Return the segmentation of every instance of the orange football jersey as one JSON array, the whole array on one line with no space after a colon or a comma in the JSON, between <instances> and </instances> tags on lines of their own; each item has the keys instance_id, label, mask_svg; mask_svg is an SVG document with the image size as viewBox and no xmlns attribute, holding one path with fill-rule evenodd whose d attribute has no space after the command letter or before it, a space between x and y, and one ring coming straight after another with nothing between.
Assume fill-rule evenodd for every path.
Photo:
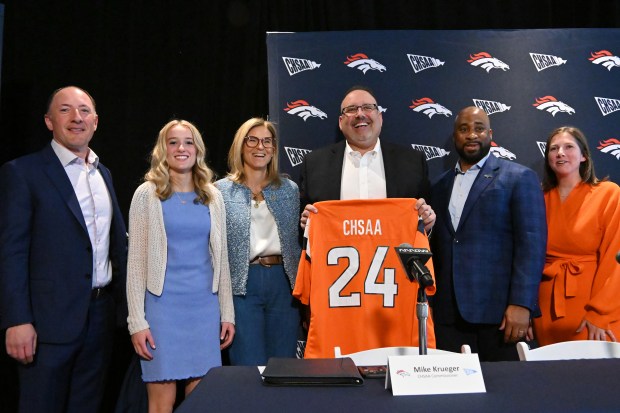
<instances>
[{"instance_id":1,"label":"orange football jersey","mask_svg":"<svg viewBox=\"0 0 620 413\"><path fill-rule=\"evenodd\" d=\"M306 232L306 247L302 252L293 295L303 303L310 306L310 322L305 354L307 358L334 358L334 347L339 346L344 354L380 347L401 346L418 346L418 323L416 315L418 284L409 280L395 250L397 246L407 242L415 248L429 248L428 241L414 206L417 199L407 198L388 198L384 199L315 202L319 214L312 214ZM429 316L427 327L427 347L435 347L434 327ZM428 295L434 294L435 286L427 288ZM432 261L426 264L433 275Z\"/></svg>"}]
</instances>

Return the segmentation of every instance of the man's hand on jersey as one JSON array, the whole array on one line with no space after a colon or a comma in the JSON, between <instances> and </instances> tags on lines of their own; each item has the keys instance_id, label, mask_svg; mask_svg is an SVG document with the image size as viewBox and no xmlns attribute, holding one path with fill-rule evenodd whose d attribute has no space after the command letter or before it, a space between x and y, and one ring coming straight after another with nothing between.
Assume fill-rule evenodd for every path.
<instances>
[{"instance_id":1,"label":"man's hand on jersey","mask_svg":"<svg viewBox=\"0 0 620 413\"><path fill-rule=\"evenodd\" d=\"M305 229L310 213L318 213L318 209L316 208L311 204L307 204L304 209L301 215L300 220L300 225L302 229Z\"/></svg>"},{"instance_id":2,"label":"man's hand on jersey","mask_svg":"<svg viewBox=\"0 0 620 413\"><path fill-rule=\"evenodd\" d=\"M416 203L415 207L419 215L422 219L427 233L431 230L435 223L436 219L436 215L430 206L426 202L423 198L419 198Z\"/></svg>"}]
</instances>

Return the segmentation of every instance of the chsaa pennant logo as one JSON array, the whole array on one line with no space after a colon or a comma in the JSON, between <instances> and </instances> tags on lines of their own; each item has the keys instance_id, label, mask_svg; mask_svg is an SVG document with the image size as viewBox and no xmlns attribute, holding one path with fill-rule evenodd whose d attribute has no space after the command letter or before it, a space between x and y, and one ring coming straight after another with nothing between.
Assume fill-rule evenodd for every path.
<instances>
[{"instance_id":1,"label":"chsaa pennant logo","mask_svg":"<svg viewBox=\"0 0 620 413\"><path fill-rule=\"evenodd\" d=\"M501 112L507 111L511 109L511 106L507 106L507 105L500 102L492 101L477 99L473 99L474 105L477 107L482 109L489 115L496 113Z\"/></svg>"},{"instance_id":2,"label":"chsaa pennant logo","mask_svg":"<svg viewBox=\"0 0 620 413\"><path fill-rule=\"evenodd\" d=\"M498 145L493 141L491 141L490 147L491 145L490 151L495 157L505 159L511 160L515 160L516 159L516 155L505 148Z\"/></svg>"},{"instance_id":3,"label":"chsaa pennant logo","mask_svg":"<svg viewBox=\"0 0 620 413\"><path fill-rule=\"evenodd\" d=\"M537 53L529 53L534 64L538 72L539 72L550 67L559 66L566 63L568 61L557 56Z\"/></svg>"},{"instance_id":4,"label":"chsaa pennant logo","mask_svg":"<svg viewBox=\"0 0 620 413\"><path fill-rule=\"evenodd\" d=\"M606 140L599 142L599 146L597 148L602 152L613 156L620 160L620 140L615 138L611 138Z\"/></svg>"},{"instance_id":5,"label":"chsaa pennant logo","mask_svg":"<svg viewBox=\"0 0 620 413\"><path fill-rule=\"evenodd\" d=\"M546 147L546 142L538 141L536 141L536 143L544 159Z\"/></svg>"},{"instance_id":6,"label":"chsaa pennant logo","mask_svg":"<svg viewBox=\"0 0 620 413\"><path fill-rule=\"evenodd\" d=\"M430 118L437 114L443 115L449 118L452 114L452 112L443 106L439 104L434 102L431 98L426 97L415 100L412 100L412 105L409 106L413 111L425 114Z\"/></svg>"},{"instance_id":7,"label":"chsaa pennant logo","mask_svg":"<svg viewBox=\"0 0 620 413\"><path fill-rule=\"evenodd\" d=\"M559 112L564 112L570 115L574 114L576 112L573 108L561 101L559 101L553 96L548 95L540 98L537 98L535 103L532 105L539 110L545 111L551 113L553 117Z\"/></svg>"},{"instance_id":8,"label":"chsaa pennant logo","mask_svg":"<svg viewBox=\"0 0 620 413\"><path fill-rule=\"evenodd\" d=\"M620 57L614 55L607 50L601 50L597 52L591 52L591 57L588 59L594 64L599 64L605 67L610 71L614 67L620 67Z\"/></svg>"},{"instance_id":9,"label":"chsaa pennant logo","mask_svg":"<svg viewBox=\"0 0 620 413\"><path fill-rule=\"evenodd\" d=\"M480 52L472 55L470 53L470 59L466 61L473 66L479 67L485 70L489 73L493 69L501 69L503 72L510 69L509 65L496 58L491 56L488 52Z\"/></svg>"},{"instance_id":10,"label":"chsaa pennant logo","mask_svg":"<svg viewBox=\"0 0 620 413\"><path fill-rule=\"evenodd\" d=\"M595 97L596 102L603 115L604 116L620 110L620 100L616 99L607 98L601 97Z\"/></svg>"},{"instance_id":11,"label":"chsaa pennant logo","mask_svg":"<svg viewBox=\"0 0 620 413\"><path fill-rule=\"evenodd\" d=\"M368 70L375 70L381 72L383 72L387 70L385 66L375 60L369 58L366 54L362 53L358 53L348 57L344 64L351 68L361 70L365 75Z\"/></svg>"},{"instance_id":12,"label":"chsaa pennant logo","mask_svg":"<svg viewBox=\"0 0 620 413\"><path fill-rule=\"evenodd\" d=\"M427 161L432 159L444 157L448 156L451 153L440 147L422 145L416 144L412 144L413 149L417 150L424 153Z\"/></svg>"},{"instance_id":13,"label":"chsaa pennant logo","mask_svg":"<svg viewBox=\"0 0 620 413\"><path fill-rule=\"evenodd\" d=\"M311 70L319 68L321 64L315 62L307 59L287 57L282 57L285 66L290 76L297 74L304 71Z\"/></svg>"},{"instance_id":14,"label":"chsaa pennant logo","mask_svg":"<svg viewBox=\"0 0 620 413\"><path fill-rule=\"evenodd\" d=\"M300 117L305 121L310 117L318 117L319 119L323 119L327 118L327 114L322 111L314 106L310 105L307 101L301 99L290 103L287 103L287 107L283 110L292 115L296 115Z\"/></svg>"},{"instance_id":15,"label":"chsaa pennant logo","mask_svg":"<svg viewBox=\"0 0 620 413\"><path fill-rule=\"evenodd\" d=\"M440 60L433 57L417 55L413 54L407 54L408 59L415 73L417 73L426 69L432 68L436 68L440 66L443 66L445 62Z\"/></svg>"},{"instance_id":16,"label":"chsaa pennant logo","mask_svg":"<svg viewBox=\"0 0 620 413\"><path fill-rule=\"evenodd\" d=\"M292 166L294 167L302 163L305 155L312 150L307 149L288 147L285 146L284 148L287 155Z\"/></svg>"}]
</instances>

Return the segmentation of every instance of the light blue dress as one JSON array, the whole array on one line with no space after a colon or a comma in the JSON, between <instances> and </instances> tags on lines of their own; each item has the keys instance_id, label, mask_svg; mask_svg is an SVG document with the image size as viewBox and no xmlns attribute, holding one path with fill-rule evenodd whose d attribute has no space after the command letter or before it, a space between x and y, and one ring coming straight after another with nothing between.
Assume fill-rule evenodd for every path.
<instances>
[{"instance_id":1,"label":"light blue dress","mask_svg":"<svg viewBox=\"0 0 620 413\"><path fill-rule=\"evenodd\" d=\"M172 380L201 377L212 367L221 366L220 340L220 312L217 294L212 293L213 271L209 249L209 238L211 223L209 206L192 203L196 196L194 192L176 193L170 198L162 202L163 215L167 241L167 263L163 292L160 298L146 291L145 312L157 349L151 349L153 360L149 361L141 360L142 377L145 382Z\"/></svg>"}]
</instances>

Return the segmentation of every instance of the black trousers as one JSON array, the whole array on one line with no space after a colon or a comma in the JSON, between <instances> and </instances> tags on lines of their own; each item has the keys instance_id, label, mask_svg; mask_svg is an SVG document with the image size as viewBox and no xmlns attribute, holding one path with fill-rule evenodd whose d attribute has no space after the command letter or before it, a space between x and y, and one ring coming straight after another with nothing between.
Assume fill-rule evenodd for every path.
<instances>
[{"instance_id":1,"label":"black trousers","mask_svg":"<svg viewBox=\"0 0 620 413\"><path fill-rule=\"evenodd\" d=\"M114 298L106 292L95 299L91 299L87 321L80 336L71 343L52 343L38 342L34 361L27 365L18 365L20 393L18 407L20 413L99 413L105 388L105 381L112 354L115 325L115 312Z\"/></svg>"},{"instance_id":2,"label":"black trousers","mask_svg":"<svg viewBox=\"0 0 620 413\"><path fill-rule=\"evenodd\" d=\"M472 352L478 354L480 361L518 361L519 359L515 343L504 343L504 331L499 329L500 325L488 324L471 324L459 317L456 321L450 324L440 324L435 322L434 327L437 348L448 351L459 352L462 345L467 343L471 348Z\"/></svg>"}]
</instances>

